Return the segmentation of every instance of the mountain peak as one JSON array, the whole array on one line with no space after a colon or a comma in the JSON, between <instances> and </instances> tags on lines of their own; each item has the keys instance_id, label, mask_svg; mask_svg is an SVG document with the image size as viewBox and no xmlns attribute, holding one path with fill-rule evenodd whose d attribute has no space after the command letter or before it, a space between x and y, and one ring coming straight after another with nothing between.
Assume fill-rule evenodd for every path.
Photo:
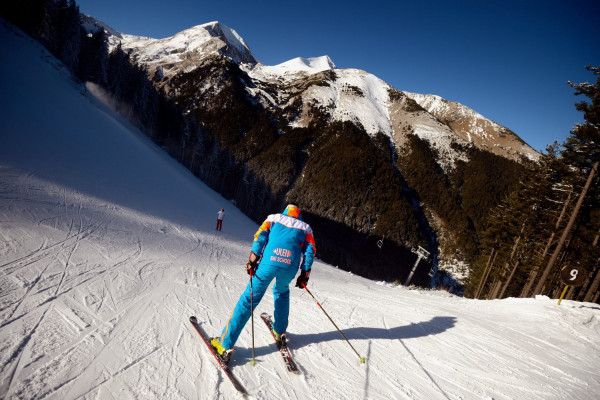
<instances>
[{"instance_id":1,"label":"mountain peak","mask_svg":"<svg viewBox=\"0 0 600 400\"><path fill-rule=\"evenodd\" d=\"M249 48L241 37L232 29L217 21L214 21L192 27L177 33L173 36L161 39L150 38L120 33L113 30L107 30L110 45L113 49L120 43L125 51L133 50L133 56L136 61L148 67L151 75L157 74L161 79L165 76L172 76L183 70L188 70L201 64L206 57L217 54L230 58L235 63L257 64L258 60L253 56Z\"/></svg>"},{"instance_id":2,"label":"mountain peak","mask_svg":"<svg viewBox=\"0 0 600 400\"><path fill-rule=\"evenodd\" d=\"M122 34L111 27L102 21L94 17L84 14L80 14L80 20L84 28L88 33L92 33L96 32L100 30L104 30L107 34L107 35L116 37L120 39L122 38Z\"/></svg>"},{"instance_id":3,"label":"mountain peak","mask_svg":"<svg viewBox=\"0 0 600 400\"><path fill-rule=\"evenodd\" d=\"M279 68L284 70L293 71L303 71L312 73L316 73L321 72L326 70L335 69L336 67L332 60L326 55L322 55L324 56L310 58L298 57L277 65L273 68Z\"/></svg>"},{"instance_id":4,"label":"mountain peak","mask_svg":"<svg viewBox=\"0 0 600 400\"><path fill-rule=\"evenodd\" d=\"M274 78L287 80L301 78L307 75L312 75L324 71L336 69L335 65L328 55L324 55L319 57L306 58L302 57L297 57L279 64L272 66L268 66L260 64L256 65L256 68L253 68L251 75L255 77Z\"/></svg>"},{"instance_id":5,"label":"mountain peak","mask_svg":"<svg viewBox=\"0 0 600 400\"><path fill-rule=\"evenodd\" d=\"M234 30L218 21L214 21L205 24L199 25L179 33L180 34L196 30L203 30L208 33L211 37L220 39L221 40L228 45L230 54L223 54L225 55L229 55L234 61L256 63L257 61L252 55L249 48L241 36Z\"/></svg>"}]
</instances>

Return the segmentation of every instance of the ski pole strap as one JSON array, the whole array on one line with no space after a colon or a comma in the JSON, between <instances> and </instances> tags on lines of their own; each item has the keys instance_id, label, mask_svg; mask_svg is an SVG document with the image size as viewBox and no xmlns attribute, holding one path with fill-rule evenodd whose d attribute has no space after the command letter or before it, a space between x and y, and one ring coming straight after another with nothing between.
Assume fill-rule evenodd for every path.
<instances>
[{"instance_id":1,"label":"ski pole strap","mask_svg":"<svg viewBox=\"0 0 600 400\"><path fill-rule=\"evenodd\" d=\"M319 307L324 313L330 321L349 345L359 358L359 362L360 364L365 363L366 359L365 357L360 356L360 355L352 345L345 335L344 334L339 328L328 314L315 297L306 286L303 282L302 285L304 288L310 295L315 301Z\"/></svg>"}]
</instances>

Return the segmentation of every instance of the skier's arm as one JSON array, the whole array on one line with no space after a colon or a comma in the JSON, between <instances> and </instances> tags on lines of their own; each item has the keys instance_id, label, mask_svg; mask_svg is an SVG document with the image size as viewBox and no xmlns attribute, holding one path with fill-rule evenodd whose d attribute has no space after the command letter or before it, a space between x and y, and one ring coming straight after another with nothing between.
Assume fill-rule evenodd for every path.
<instances>
[{"instance_id":1,"label":"skier's arm","mask_svg":"<svg viewBox=\"0 0 600 400\"><path fill-rule=\"evenodd\" d=\"M316 246L314 238L311 230L307 233L303 247L303 259L301 267L301 271L309 271L311 270L315 254L316 254Z\"/></svg>"},{"instance_id":2,"label":"skier's arm","mask_svg":"<svg viewBox=\"0 0 600 400\"><path fill-rule=\"evenodd\" d=\"M271 226L271 222L269 218L267 218L260 227L254 236L254 240L252 246L252 253L256 254L259 258L262 254L265 246L267 242L270 231Z\"/></svg>"},{"instance_id":3,"label":"skier's arm","mask_svg":"<svg viewBox=\"0 0 600 400\"><path fill-rule=\"evenodd\" d=\"M301 272L297 279L295 286L301 289L307 285L312 267L313 260L316 253L316 247L312 231L309 231L306 236L304 243L302 245L303 252L303 256L302 263L300 267Z\"/></svg>"}]
</instances>

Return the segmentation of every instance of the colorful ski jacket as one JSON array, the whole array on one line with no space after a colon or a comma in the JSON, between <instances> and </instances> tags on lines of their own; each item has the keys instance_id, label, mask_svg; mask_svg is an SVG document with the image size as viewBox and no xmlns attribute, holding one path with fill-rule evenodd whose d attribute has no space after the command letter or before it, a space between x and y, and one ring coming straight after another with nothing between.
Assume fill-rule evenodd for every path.
<instances>
[{"instance_id":1,"label":"colorful ski jacket","mask_svg":"<svg viewBox=\"0 0 600 400\"><path fill-rule=\"evenodd\" d=\"M300 211L296 206L288 205L282 214L273 214L268 216L254 236L254 241L252 247L252 252L258 256L262 256L261 264L263 264L295 270L299 267L303 270L310 270L312 266L313 261L316 251L316 247L311 227L306 222L302 221Z\"/></svg>"}]
</instances>

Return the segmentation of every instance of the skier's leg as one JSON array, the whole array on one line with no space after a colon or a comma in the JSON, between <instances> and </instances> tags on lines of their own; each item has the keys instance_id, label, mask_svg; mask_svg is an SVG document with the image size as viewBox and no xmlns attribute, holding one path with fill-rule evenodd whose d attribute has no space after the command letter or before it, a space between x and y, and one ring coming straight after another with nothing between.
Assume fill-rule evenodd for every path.
<instances>
[{"instance_id":1,"label":"skier's leg","mask_svg":"<svg viewBox=\"0 0 600 400\"><path fill-rule=\"evenodd\" d=\"M232 348L235 344L241 332L251 315L250 284L248 284L235 307L233 312L228 322L222 331L221 340L222 346L226 349ZM274 276L271 269L261 266L256 272L252 279L253 289L253 304L255 309L261 300Z\"/></svg>"},{"instance_id":2,"label":"skier's leg","mask_svg":"<svg viewBox=\"0 0 600 400\"><path fill-rule=\"evenodd\" d=\"M276 333L281 334L285 333L287 329L289 312L289 299L290 291L289 286L294 277L295 277L296 271L280 268L279 269L275 284L273 287L274 303L274 317L273 328Z\"/></svg>"}]
</instances>

